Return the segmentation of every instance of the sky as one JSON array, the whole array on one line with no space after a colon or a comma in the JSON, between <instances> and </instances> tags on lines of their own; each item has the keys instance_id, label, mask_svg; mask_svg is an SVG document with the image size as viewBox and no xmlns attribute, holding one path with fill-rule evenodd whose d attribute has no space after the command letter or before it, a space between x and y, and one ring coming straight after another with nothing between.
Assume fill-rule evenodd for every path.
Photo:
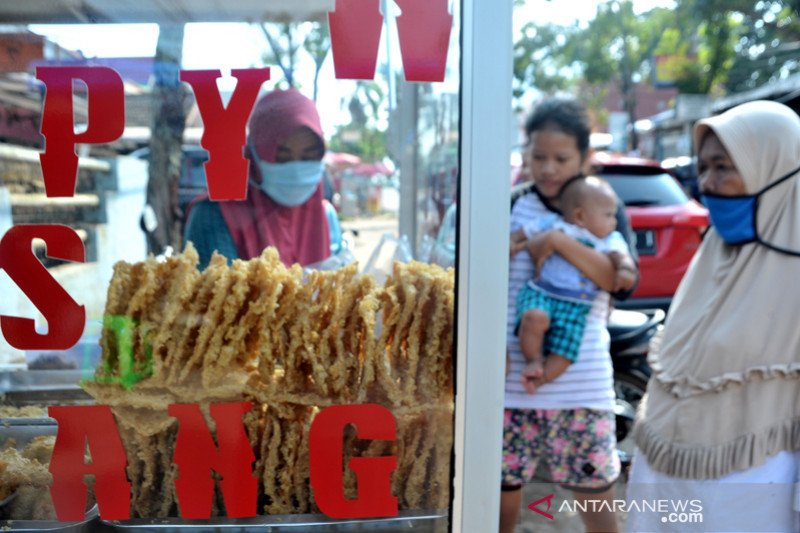
<instances>
[{"instance_id":1,"label":"sky","mask_svg":"<svg viewBox=\"0 0 800 533\"><path fill-rule=\"evenodd\" d=\"M267 48L265 36L253 25L229 23L224 24L194 23L185 27L183 69L220 69L225 76L230 69L263 66L262 53ZM155 53L158 31L156 24L99 24L95 25L30 25L31 31L46 36L66 49L79 50L87 57L152 57ZM525 5L516 9L513 22L515 34L528 21L566 25L588 21L594 16L599 0L527 0ZM346 113L341 110L341 97L352 92L354 83L335 79L330 54L321 70L320 83L321 89L318 104L326 133L332 134L336 127L346 121ZM313 66L308 58L298 66L298 79L304 84L303 91L311 97ZM656 7L672 7L675 0L634 0L635 12L643 12ZM234 78L224 78L219 83L223 90L232 90L235 84ZM276 66L272 80L282 77ZM382 58L386 48L382 41ZM267 82L266 88L271 88L271 83ZM393 61L400 62L396 56Z\"/></svg>"},{"instance_id":2,"label":"sky","mask_svg":"<svg viewBox=\"0 0 800 533\"><path fill-rule=\"evenodd\" d=\"M576 22L585 22L593 18L596 12L598 4L605 3L605 0L527 0L524 6L517 8L514 24L515 31L530 20L539 23L551 23L561 25L570 25ZM634 0L634 13L640 13L645 12L657 7L674 7L676 0Z\"/></svg>"},{"instance_id":3,"label":"sky","mask_svg":"<svg viewBox=\"0 0 800 533\"><path fill-rule=\"evenodd\" d=\"M83 51L88 57L125 57L154 55L158 31L155 24L106 25L99 24L90 26L60 25L31 25L32 31L49 36L64 47ZM247 63L259 60L257 49L263 45L264 37L258 30L249 25L235 24L209 24L197 23L187 25L185 40L186 55L184 59L186 68L209 68L214 65L231 64L233 68L247 67ZM534 20L538 22L566 25L579 21L584 22L592 18L601 0L527 0L525 6L516 9L514 20L515 28L521 27L524 23ZM656 7L673 7L676 0L634 0L634 6L637 13L647 11ZM241 51L252 50L252 53L238 53L236 58L226 56L224 49L215 45L222 42Z\"/></svg>"}]
</instances>

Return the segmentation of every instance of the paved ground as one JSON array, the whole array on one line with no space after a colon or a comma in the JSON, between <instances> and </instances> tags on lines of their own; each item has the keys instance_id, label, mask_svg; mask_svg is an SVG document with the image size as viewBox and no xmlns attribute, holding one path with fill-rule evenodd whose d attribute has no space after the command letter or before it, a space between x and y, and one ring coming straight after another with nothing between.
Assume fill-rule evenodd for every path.
<instances>
[{"instance_id":1,"label":"paved ground","mask_svg":"<svg viewBox=\"0 0 800 533\"><path fill-rule=\"evenodd\" d=\"M341 225L346 237L350 232L347 230L357 230L358 236L349 235L353 237L353 252L362 269L379 243L383 234L389 233L397 237L398 227L398 221L396 217L390 216L379 216L371 218L356 218L342 221Z\"/></svg>"},{"instance_id":2,"label":"paved ground","mask_svg":"<svg viewBox=\"0 0 800 533\"><path fill-rule=\"evenodd\" d=\"M572 496L570 492L556 485L542 482L528 485L524 488L522 509L520 513L520 521L515 533L584 533L585 529L579 514L575 512L552 512L559 509L565 500L571 501ZM530 510L526 506L550 494L556 494L552 500L551 513L555 516L553 521ZM616 499L625 499L625 486L621 481L616 488ZM618 514L617 518L621 531L624 531L625 518L624 514ZM546 510L545 504L541 509Z\"/></svg>"}]
</instances>

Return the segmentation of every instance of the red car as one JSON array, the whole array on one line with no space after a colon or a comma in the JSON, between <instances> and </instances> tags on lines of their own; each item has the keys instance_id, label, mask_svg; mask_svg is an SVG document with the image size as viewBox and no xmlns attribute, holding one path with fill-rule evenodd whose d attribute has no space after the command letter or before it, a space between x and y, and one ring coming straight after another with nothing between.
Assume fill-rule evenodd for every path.
<instances>
[{"instance_id":1,"label":"red car","mask_svg":"<svg viewBox=\"0 0 800 533\"><path fill-rule=\"evenodd\" d=\"M638 286L631 298L617 305L623 308L648 308L657 307L667 309L678 285L701 241L702 234L709 224L708 213L705 207L689 198L676 179L655 161L639 158L618 156L600 152L592 156L593 173L609 181L624 204L636 237L636 246L639 257L640 279Z\"/></svg>"}]
</instances>

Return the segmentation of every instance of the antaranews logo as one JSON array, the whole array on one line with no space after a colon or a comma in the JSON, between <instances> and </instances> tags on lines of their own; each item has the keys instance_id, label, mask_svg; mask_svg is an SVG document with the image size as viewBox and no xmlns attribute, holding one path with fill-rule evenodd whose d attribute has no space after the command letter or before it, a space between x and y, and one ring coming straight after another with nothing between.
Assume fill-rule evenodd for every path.
<instances>
[{"instance_id":1,"label":"antaranews logo","mask_svg":"<svg viewBox=\"0 0 800 533\"><path fill-rule=\"evenodd\" d=\"M583 512L595 513L600 512L626 513L631 512L659 514L661 523L680 523L684 524L703 523L703 506L702 501L697 499L687 500L657 499L626 500L618 499L610 500L602 499L570 500L566 498L554 512L566 512L570 513ZM551 493L529 504L527 508L550 520L555 520L554 516L550 511L555 494Z\"/></svg>"},{"instance_id":2,"label":"antaranews logo","mask_svg":"<svg viewBox=\"0 0 800 533\"><path fill-rule=\"evenodd\" d=\"M554 498L555 494L552 493L540 499L535 501L528 505L528 508L533 511L551 520L554 520L554 516L546 512L550 510L552 503L552 499ZM546 502L547 507L545 511L539 509L539 504L540 505Z\"/></svg>"}]
</instances>

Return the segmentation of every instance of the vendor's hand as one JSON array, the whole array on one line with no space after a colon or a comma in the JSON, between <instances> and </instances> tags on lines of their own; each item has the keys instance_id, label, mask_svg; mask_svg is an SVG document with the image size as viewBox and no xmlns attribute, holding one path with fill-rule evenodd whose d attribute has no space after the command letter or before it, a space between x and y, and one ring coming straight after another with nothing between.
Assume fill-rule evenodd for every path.
<instances>
[{"instance_id":1,"label":"vendor's hand","mask_svg":"<svg viewBox=\"0 0 800 533\"><path fill-rule=\"evenodd\" d=\"M536 235L527 241L526 248L535 265L537 274L541 272L541 268L547 258L551 255L556 252L557 239L563 234L556 230L550 230Z\"/></svg>"},{"instance_id":2,"label":"vendor's hand","mask_svg":"<svg viewBox=\"0 0 800 533\"><path fill-rule=\"evenodd\" d=\"M635 273L627 269L617 270L615 275L614 286L613 292L617 292L623 290L630 290L635 286L636 282L636 277Z\"/></svg>"}]
</instances>

